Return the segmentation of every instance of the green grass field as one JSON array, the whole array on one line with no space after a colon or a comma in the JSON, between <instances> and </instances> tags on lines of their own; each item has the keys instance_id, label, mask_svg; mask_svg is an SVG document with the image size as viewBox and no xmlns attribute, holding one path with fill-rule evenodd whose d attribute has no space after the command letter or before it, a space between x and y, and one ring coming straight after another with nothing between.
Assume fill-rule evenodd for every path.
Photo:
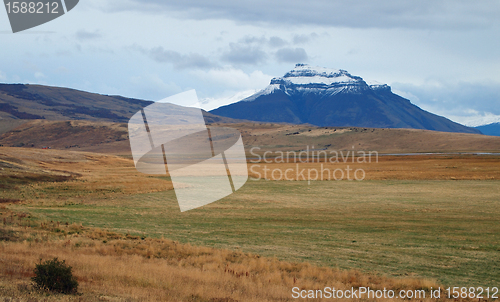
<instances>
[{"instance_id":1,"label":"green grass field","mask_svg":"<svg viewBox=\"0 0 500 302\"><path fill-rule=\"evenodd\" d=\"M12 206L14 210L32 212L34 218L81 224L130 234L169 238L185 243L222 248L230 248L291 261L305 261L320 265L342 268L355 268L363 271L398 276L409 275L435 279L449 286L500 286L500 181L373 181L351 182L347 181L301 182L249 180L245 186L233 195L204 207L183 213L180 212L173 191L133 195L107 194L70 205L53 204Z\"/></svg>"}]
</instances>

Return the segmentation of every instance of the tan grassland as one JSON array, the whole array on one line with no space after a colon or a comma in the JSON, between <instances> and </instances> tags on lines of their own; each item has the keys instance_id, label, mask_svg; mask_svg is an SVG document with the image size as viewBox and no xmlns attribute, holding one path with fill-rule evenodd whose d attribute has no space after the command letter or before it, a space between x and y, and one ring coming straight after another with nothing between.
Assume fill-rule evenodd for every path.
<instances>
[{"instance_id":1,"label":"tan grassland","mask_svg":"<svg viewBox=\"0 0 500 302\"><path fill-rule=\"evenodd\" d=\"M303 150L307 145L311 148L330 150L357 150L376 151L380 153L442 152L500 152L500 137L489 136L474 134L440 132L414 129L392 129L341 127L317 127L309 125L297 125L270 123L254 123L248 122L233 124L212 124L213 127L232 127L238 129L242 134L244 143L248 151L253 147L259 147L262 152L270 150L295 151ZM130 155L130 147L127 134L127 124L119 123L84 121L62 121L30 120L20 125L16 122L6 125L0 121L0 146L32 148L40 149L45 146L54 149L71 150Z\"/></svg>"},{"instance_id":2,"label":"tan grassland","mask_svg":"<svg viewBox=\"0 0 500 302\"><path fill-rule=\"evenodd\" d=\"M0 298L14 297L21 301L292 301L291 290L295 286L314 290L329 287L346 290L352 287L367 286L373 289L416 290L427 290L440 286L435 281L418 278L393 278L351 270L342 270L315 266L307 263L292 263L240 252L181 244L167 239L152 239L114 233L98 229L86 228L76 224L66 225L55 222L44 222L40 225L33 225L21 214L15 214L3 208L1 212L5 223L2 229L3 239L0 243ZM50 259L54 257L65 260L73 269L79 283L79 295L73 296L50 294L34 289L29 281L35 263L42 259ZM365 299L353 299L361 302Z\"/></svg>"},{"instance_id":3,"label":"tan grassland","mask_svg":"<svg viewBox=\"0 0 500 302\"><path fill-rule=\"evenodd\" d=\"M376 289L412 290L436 288L443 282L411 272L399 277L379 271L368 272L354 269L329 267L297 261L289 261L233 249L215 248L151 236L139 230L129 232L117 227L112 230L96 227L102 222L89 217L84 221L65 223L63 211L73 206L82 207L117 206L120 200L171 191L172 186L167 177L152 177L137 172L123 145L123 137L110 130L109 143L67 148L63 138L59 141L59 150L41 150L35 147L29 148L0 147L0 299L15 301L222 301L293 301L291 289L295 286L305 289L320 289L326 286L341 289L364 286ZM262 161L249 164L250 177L282 180L277 173L264 177L264 169L283 172L292 168L289 176L303 182L296 173L296 168L313 170L364 169L366 181L382 181L397 188L399 181L445 181L442 189L452 191L454 187L448 181L488 181L486 196L490 208L499 191L492 185L500 179L500 156L463 154L430 154L404 156L382 155L375 159L333 162L315 157L281 163L272 158L271 164ZM323 136L347 135L337 138L338 148L331 146L325 148L340 150L351 150L352 136L357 131L350 129L312 129L296 126L264 126L252 134L243 132L247 143L255 139L255 144L269 144L274 141L275 145L261 151L278 150L292 138L298 140L287 150L300 150L309 139L319 139L324 147L328 141ZM72 266L80 285L78 296L66 296L33 290L30 280L35 263L53 257L63 259ZM237 204L238 210L258 211L269 202L272 211L270 216L252 216L255 225L282 218L272 197L263 197L257 183L241 197L246 202ZM498 140L457 135L454 147L467 140L466 150L475 150L475 142L490 151L498 150ZM477 252L498 253L498 236L491 235L496 229L494 218L490 218L488 236L495 239L488 248L477 246ZM364 139L366 150L385 143L376 140L381 138L386 142L398 134L388 135L377 129L378 133ZM424 151L450 147L435 142L422 142ZM121 156L68 150L95 150L104 152L121 150ZM415 208L399 210L405 215L415 215L419 200L412 201ZM229 205L223 202L208 209L228 209ZM317 178L333 182L324 170ZM417 132L423 140L435 134ZM433 214L440 215L441 210L435 212L432 204L427 206ZM360 252L353 244L349 256ZM400 148L392 143L385 151ZM448 221L455 221L447 216L449 228L457 227ZM404 195L403 187L392 191ZM108 216L108 220L118 220L122 218ZM426 297L418 301L436 301ZM374 299L352 299L352 301L366 301ZM201 220L192 216L190 223ZM368 135L371 129L359 130ZM144 215L147 220L147 210L140 209ZM318 249L319 241L314 241L314 248ZM67 125L68 130L79 122ZM381 212L377 218L382 219L385 212ZM460 215L464 215L460 209L454 209ZM4 135L4 142L12 139ZM310 300L326 302L330 299ZM88 128L96 133L100 129ZM408 216L417 221L418 216ZM293 221L298 220L294 211ZM258 235L251 240L259 241ZM403 139L404 144L412 143Z\"/></svg>"}]
</instances>

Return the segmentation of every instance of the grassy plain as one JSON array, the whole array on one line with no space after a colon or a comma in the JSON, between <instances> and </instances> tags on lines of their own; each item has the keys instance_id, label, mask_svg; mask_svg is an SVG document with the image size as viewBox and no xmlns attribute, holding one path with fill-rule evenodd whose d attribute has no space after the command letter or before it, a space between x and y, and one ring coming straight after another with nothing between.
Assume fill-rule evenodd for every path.
<instances>
[{"instance_id":1,"label":"grassy plain","mask_svg":"<svg viewBox=\"0 0 500 302\"><path fill-rule=\"evenodd\" d=\"M449 286L498 286L500 275L497 267L500 262L500 157L463 155L380 156L379 163L355 164L355 168L366 168L366 181L295 181L251 180L235 194L199 209L180 213L169 178L148 176L137 173L129 159L88 153L12 148L0 148L0 164L3 168L0 180L5 215L3 237L14 236L13 242L2 240L1 270L6 277L6 262L17 263L16 280L25 280L38 257L52 255L70 259L79 271L84 291L97 297L101 294L115 295L126 288L131 289L121 296L141 300L148 291L166 292L165 283L174 297L155 293L156 300L187 301L270 301L289 299L291 286L301 278L300 286L314 288L333 283L343 286L379 284L375 286L418 288L443 284ZM157 266L173 273L165 280L147 273L146 268ZM239 281L234 274L237 263L238 269L255 277ZM126 264L133 262L136 273L123 276ZM203 262L210 277L195 277ZM271 169L288 169L296 164L269 164ZM20 213L26 213L20 227L11 223ZM303 163L300 167L317 169L321 163ZM271 261L258 265L252 262L256 254L263 256L260 261ZM192 297L187 289L197 286L203 288ZM181 278L188 286L184 292L181 283L174 283L175 278ZM84 267L104 268L93 275ZM329 164L330 169L345 168L346 164ZM89 276L97 278L107 285L97 285ZM164 250L177 251L169 256L161 256ZM257 268L263 266L274 268L264 273ZM228 277L226 265L233 266L232 275ZM247 294L257 288L260 295ZM122 267L122 272L113 270L113 266ZM231 250L241 255L234 259ZM136 263L144 263L142 270Z\"/></svg>"},{"instance_id":2,"label":"grassy plain","mask_svg":"<svg viewBox=\"0 0 500 302\"><path fill-rule=\"evenodd\" d=\"M74 224L69 225L46 221L37 227L24 214L15 214L0 207L0 215L4 222L0 239L0 298L7 301L169 301L211 302L264 301L293 301L291 294L292 287L313 290L329 287L345 290L365 286L375 290L392 289L396 291L404 290L408 292L424 291L428 296L420 301L433 301L429 297L429 290L441 285L434 281L418 278L393 278L351 270L342 270L316 266L306 263L292 263L236 251L193 246L166 239L154 239L121 234ZM33 289L28 278L33 276L33 265L40 259L52 259L54 256L63 259L72 267L79 284L79 295L61 295ZM365 301L363 297L352 301ZM313 299L317 301L326 301L329 299Z\"/></svg>"},{"instance_id":3,"label":"grassy plain","mask_svg":"<svg viewBox=\"0 0 500 302\"><path fill-rule=\"evenodd\" d=\"M495 267L500 261L500 181L403 181L399 180L351 182L285 182L259 180L249 182L240 191L218 202L184 213L179 213L174 191L141 194L96 200L94 202L66 205L15 205L12 210L31 213L39 219L76 223L139 236L163 237L195 245L244 251L288 261L309 262L317 265L345 269L358 269L365 272L379 272L394 276L408 275L436 279L450 286L491 286L498 285L500 275Z\"/></svg>"}]
</instances>

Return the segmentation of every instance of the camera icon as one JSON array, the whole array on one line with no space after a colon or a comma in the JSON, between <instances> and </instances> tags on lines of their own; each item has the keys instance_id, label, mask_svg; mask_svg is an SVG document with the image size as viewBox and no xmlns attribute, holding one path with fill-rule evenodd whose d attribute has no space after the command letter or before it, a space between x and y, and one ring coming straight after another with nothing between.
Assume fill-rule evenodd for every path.
<instances>
[{"instance_id":1,"label":"camera icon","mask_svg":"<svg viewBox=\"0 0 500 302\"><path fill-rule=\"evenodd\" d=\"M133 115L128 124L128 129L131 149L136 169L141 173L159 175L170 175L181 212L191 210L213 202L232 194L244 185L248 178L247 161L241 134L238 130L227 127L207 127L201 109L174 105L178 101L194 104L198 102L195 90L185 92L175 95L150 105Z\"/></svg>"}]
</instances>

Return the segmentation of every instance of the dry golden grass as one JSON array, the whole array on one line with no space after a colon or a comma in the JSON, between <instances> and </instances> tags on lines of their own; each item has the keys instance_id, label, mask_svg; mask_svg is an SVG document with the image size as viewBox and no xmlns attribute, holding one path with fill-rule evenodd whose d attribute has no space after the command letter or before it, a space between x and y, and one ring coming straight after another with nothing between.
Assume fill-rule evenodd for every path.
<instances>
[{"instance_id":1,"label":"dry golden grass","mask_svg":"<svg viewBox=\"0 0 500 302\"><path fill-rule=\"evenodd\" d=\"M30 298L51 301L77 300L90 301L291 301L292 287L297 286L304 289L318 289L327 286L342 289L364 286L374 289L428 289L440 285L431 280L412 278L393 278L351 270L342 270L320 267L304 263L291 263L239 252L182 244L166 239L142 238L95 229L49 221L34 225L32 220L25 219L31 214L12 212L0 204L0 298L15 297L27 302ZM4 203L19 200L27 204L45 202L55 205L76 200L83 202L116 196L169 190L171 186L165 179L152 178L136 172L130 159L91 153L15 148L0 148L0 163L4 168L0 175L7 180L0 188ZM366 169L366 179L489 179L499 179L499 158L492 156L457 156L409 156L401 157L389 156L379 157L379 163L354 164L353 167ZM80 296L47 295L33 290L29 281L35 264L41 257L45 260L54 257L62 259L72 266L80 284ZM268 168L285 169L295 167L294 163L284 164L268 164ZM317 168L321 163L301 163L301 168ZM345 168L346 164L328 164L330 169Z\"/></svg>"},{"instance_id":2,"label":"dry golden grass","mask_svg":"<svg viewBox=\"0 0 500 302\"><path fill-rule=\"evenodd\" d=\"M248 153L252 147L258 147L262 150L293 150L300 151L308 146L312 148L332 150L352 150L353 145L358 150L370 150L382 153L437 152L496 152L500 151L500 137L461 133L452 133L413 129L391 129L344 127L318 127L307 125L298 125L271 123L227 123L213 124L213 126L233 127L239 130L241 134ZM127 132L127 124L123 123L98 122L92 121L66 121L30 120L14 129L10 126L3 126L0 122L0 145L32 148L39 149L45 145L55 149L131 155Z\"/></svg>"},{"instance_id":3,"label":"dry golden grass","mask_svg":"<svg viewBox=\"0 0 500 302\"><path fill-rule=\"evenodd\" d=\"M65 225L54 222L45 222L40 226L30 226L22 214L15 214L3 208L2 213L4 239L0 244L0 298L19 298L23 301L36 301L42 298L46 301L253 301L292 301L291 290L296 286L302 289L321 289L327 286L339 289L347 289L363 286L375 289L411 290L436 288L440 285L433 281L413 278L392 278L371 274L313 266L307 263L291 263L239 252L180 244L166 239L142 238L114 233L98 229L85 228L79 225ZM29 281L35 264L40 259L50 259L54 257L65 260L72 267L79 284L79 296L66 296L35 291Z\"/></svg>"},{"instance_id":4,"label":"dry golden grass","mask_svg":"<svg viewBox=\"0 0 500 302\"><path fill-rule=\"evenodd\" d=\"M70 202L74 199L90 198L108 193L121 194L143 193L164 191L172 189L172 183L137 172L131 160L118 157L92 153L54 150L44 150L20 148L8 148L2 147L0 151L0 168L5 167L0 172L0 189L3 189L3 197L30 201L59 200Z\"/></svg>"},{"instance_id":5,"label":"dry golden grass","mask_svg":"<svg viewBox=\"0 0 500 302\"><path fill-rule=\"evenodd\" d=\"M262 150L293 150L300 151L308 146L312 148L332 150L352 150L353 146L356 150L375 151L382 153L442 152L475 152L479 151L486 152L498 152L500 148L500 138L476 134L442 132L416 129L397 129L346 127L319 127L307 125L298 125L267 123L241 123L237 124L223 124L229 127L233 127L241 131L246 148L258 147Z\"/></svg>"},{"instance_id":6,"label":"dry golden grass","mask_svg":"<svg viewBox=\"0 0 500 302\"><path fill-rule=\"evenodd\" d=\"M336 169L343 171L345 181L347 177L347 168L351 169L350 178L355 179L354 173L358 169L365 171L364 180L496 180L500 179L500 156L486 155L425 155L391 156L378 156L378 161L374 155L370 161L367 156L365 162L360 158L361 163L357 162L358 158L354 157L354 163L351 156L345 163L341 158L339 163L330 163L328 157L326 162L323 157L311 159L297 159L295 163L292 159L283 163L277 163L271 158L266 159L272 163L261 162L249 164L250 177L278 180L308 180L308 170L311 170L311 179L328 180L342 179L340 171L333 174ZM359 171L357 176L361 178L363 174ZM304 176L298 175L304 169ZM285 178L285 172L288 168L289 170ZM315 171L322 173L317 175ZM266 173L265 169L270 169Z\"/></svg>"}]
</instances>

